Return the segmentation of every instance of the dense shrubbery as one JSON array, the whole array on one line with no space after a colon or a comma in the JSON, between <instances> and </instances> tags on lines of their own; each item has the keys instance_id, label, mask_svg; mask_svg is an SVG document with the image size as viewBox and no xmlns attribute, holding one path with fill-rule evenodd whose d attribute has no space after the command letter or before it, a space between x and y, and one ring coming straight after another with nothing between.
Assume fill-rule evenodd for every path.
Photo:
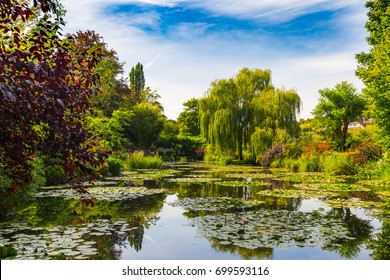
<instances>
[{"instance_id":1,"label":"dense shrubbery","mask_svg":"<svg viewBox=\"0 0 390 280\"><path fill-rule=\"evenodd\" d=\"M312 157L310 158L303 158L299 160L299 171L306 172L316 172L320 171L320 158L318 157Z\"/></svg>"},{"instance_id":2,"label":"dense shrubbery","mask_svg":"<svg viewBox=\"0 0 390 280\"><path fill-rule=\"evenodd\" d=\"M385 157L378 161L370 161L363 165L357 165L355 168L358 177L362 179L377 179L390 180L390 159L387 157Z\"/></svg>"},{"instance_id":3,"label":"dense shrubbery","mask_svg":"<svg viewBox=\"0 0 390 280\"><path fill-rule=\"evenodd\" d=\"M336 153L329 155L322 158L321 165L323 171L328 174L333 175L349 175L354 173L350 158L347 154L343 153Z\"/></svg>"}]
</instances>

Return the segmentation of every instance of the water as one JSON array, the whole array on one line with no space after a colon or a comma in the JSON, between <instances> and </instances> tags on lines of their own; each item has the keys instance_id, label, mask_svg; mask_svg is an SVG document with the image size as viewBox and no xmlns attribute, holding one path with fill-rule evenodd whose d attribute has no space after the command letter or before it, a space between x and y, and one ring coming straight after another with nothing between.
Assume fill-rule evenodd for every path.
<instances>
[{"instance_id":1,"label":"water","mask_svg":"<svg viewBox=\"0 0 390 280\"><path fill-rule=\"evenodd\" d=\"M133 259L166 260L179 259L185 260L270 259L367 259L388 257L384 251L388 250L386 241L389 235L388 220L376 218L369 208L340 206L336 207L324 196L285 197L279 193L296 190L296 181L265 173L261 168L250 167L214 172L195 166L184 167L179 174L163 176L150 180L151 173L128 174L126 178L111 178L112 183L96 187L96 201L94 207L86 207L77 197L58 195L57 189L48 196L50 189L44 190L24 207L5 217L0 225L0 244L18 249L18 256L9 258L32 259ZM121 181L137 180L139 189L135 192ZM275 196L267 194L270 190L278 192ZM142 175L148 179L142 183ZM349 199L355 199L351 191Z\"/></svg>"}]
</instances>

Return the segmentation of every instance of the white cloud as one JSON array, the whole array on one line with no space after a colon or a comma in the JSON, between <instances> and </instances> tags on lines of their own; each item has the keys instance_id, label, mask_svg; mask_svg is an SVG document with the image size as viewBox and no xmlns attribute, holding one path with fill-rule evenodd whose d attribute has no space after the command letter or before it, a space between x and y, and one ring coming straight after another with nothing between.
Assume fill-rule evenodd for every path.
<instances>
[{"instance_id":1,"label":"white cloud","mask_svg":"<svg viewBox=\"0 0 390 280\"><path fill-rule=\"evenodd\" d=\"M121 61L126 61L125 69L126 73L139 61L145 65L146 84L159 92L167 117L175 119L182 110L182 103L193 97L201 97L214 79L231 77L243 67L272 69L274 84L279 87L295 88L302 97L304 107L301 117L309 117L318 97L318 90L327 87L332 87L337 83L347 79L360 88L361 84L354 75L356 63L353 55L366 49L364 39L365 34L363 26L366 19L363 0L314 0L310 1L286 0L266 0L260 1L240 0L192 0L175 1L171 0L140 0L136 1L116 0L108 2L101 0L67 0L63 2L67 11L65 32L75 32L79 30L94 30L102 36L109 46L117 51ZM274 21L280 21L315 10L324 5L328 8L347 8L348 13L334 20L335 27L345 30L344 36L327 41L322 40L303 42L312 45L313 52L305 54L262 35L255 38L235 32L202 36L209 27L203 23L183 24L173 31L178 32L173 40L147 33L136 27L140 25L155 26L159 20L159 15L152 12L132 17L122 15L113 17L106 13L108 4L137 2L170 7L180 4L200 8L216 14L250 18L260 15Z\"/></svg>"}]
</instances>

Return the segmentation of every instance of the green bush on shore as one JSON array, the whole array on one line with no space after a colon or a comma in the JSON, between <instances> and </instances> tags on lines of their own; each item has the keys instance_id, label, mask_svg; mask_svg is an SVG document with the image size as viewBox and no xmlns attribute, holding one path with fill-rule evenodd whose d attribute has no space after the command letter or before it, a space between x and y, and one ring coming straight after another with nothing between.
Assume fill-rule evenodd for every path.
<instances>
[{"instance_id":1,"label":"green bush on shore","mask_svg":"<svg viewBox=\"0 0 390 280\"><path fill-rule=\"evenodd\" d=\"M122 160L118 158L114 157L110 157L106 160L107 164L107 168L109 173L113 176L119 176L121 173L122 168L125 167L122 165L124 165Z\"/></svg>"},{"instance_id":2,"label":"green bush on shore","mask_svg":"<svg viewBox=\"0 0 390 280\"><path fill-rule=\"evenodd\" d=\"M326 173L332 175L350 175L354 173L350 158L347 154L343 153L333 153L322 158L321 163L322 168L321 169Z\"/></svg>"}]
</instances>

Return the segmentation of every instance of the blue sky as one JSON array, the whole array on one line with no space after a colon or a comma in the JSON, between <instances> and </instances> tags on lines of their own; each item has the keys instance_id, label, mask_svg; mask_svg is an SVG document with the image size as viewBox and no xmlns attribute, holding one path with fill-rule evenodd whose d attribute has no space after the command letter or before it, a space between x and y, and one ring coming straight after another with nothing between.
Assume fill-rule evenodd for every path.
<instances>
[{"instance_id":1,"label":"blue sky","mask_svg":"<svg viewBox=\"0 0 390 280\"><path fill-rule=\"evenodd\" d=\"M146 84L159 93L167 116L174 120L182 110L182 103L193 97L202 97L213 80L234 76L242 67L269 69L273 72L273 83L278 87L293 88L300 94L303 102L301 117L308 118L317 101L319 89L330 87L344 80L352 82L360 89L363 84L353 75L356 68L355 54L367 50L364 26L366 19L365 0L180 0L114 0L110 1L96 0L63 0L67 12L65 32L93 29L102 36L109 47L116 50L121 61L125 62L126 73L138 62L143 63L146 79Z\"/></svg>"}]
</instances>

